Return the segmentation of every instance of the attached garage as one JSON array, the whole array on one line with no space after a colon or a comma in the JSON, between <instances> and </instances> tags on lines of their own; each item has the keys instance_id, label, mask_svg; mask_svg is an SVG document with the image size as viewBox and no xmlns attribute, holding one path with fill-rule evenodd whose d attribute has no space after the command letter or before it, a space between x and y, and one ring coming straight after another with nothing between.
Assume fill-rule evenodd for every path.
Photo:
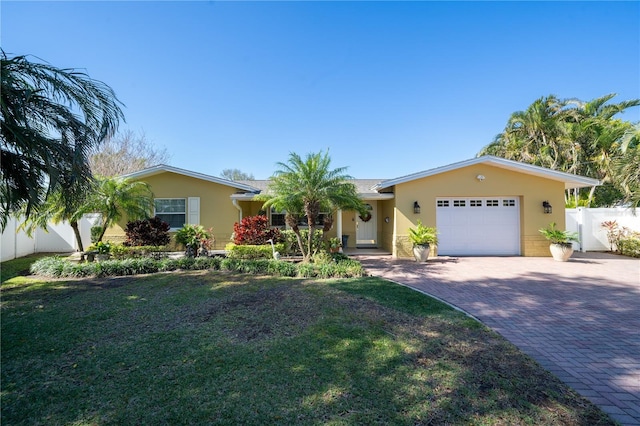
<instances>
[{"instance_id":1,"label":"attached garage","mask_svg":"<svg viewBox=\"0 0 640 426\"><path fill-rule=\"evenodd\" d=\"M380 193L393 193L393 211L387 207L387 217L382 223L382 232L392 234L388 246L394 257L413 257L409 228L414 228L420 222L427 226L437 228L439 242L437 247L432 247L432 255L459 256L549 256L549 244L538 231L554 221L561 230L565 225L564 211L565 190L600 185L597 180L491 156L484 156L384 181L372 188Z\"/></svg>"},{"instance_id":2,"label":"attached garage","mask_svg":"<svg viewBox=\"0 0 640 426\"><path fill-rule=\"evenodd\" d=\"M436 224L439 234L438 254L443 255L520 255L520 214L518 197L450 197L436 199Z\"/></svg>"}]
</instances>

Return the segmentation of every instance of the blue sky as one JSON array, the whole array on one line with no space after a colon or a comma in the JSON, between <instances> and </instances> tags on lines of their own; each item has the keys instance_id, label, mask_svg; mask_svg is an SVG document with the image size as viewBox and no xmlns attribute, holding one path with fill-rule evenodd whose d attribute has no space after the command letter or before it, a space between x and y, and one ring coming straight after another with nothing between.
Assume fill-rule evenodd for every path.
<instances>
[{"instance_id":1,"label":"blue sky","mask_svg":"<svg viewBox=\"0 0 640 426\"><path fill-rule=\"evenodd\" d=\"M143 133L155 144L170 151L172 165L217 176L224 168L237 168L263 179L270 177L277 161L286 161L290 152L304 154L329 149L333 167L347 166L350 174L359 178L391 178L472 158L502 130L510 114L547 95L586 100L617 92L616 102L640 97L640 2L119 2L16 2L3 0L1 6L1 45L7 54L32 54L58 67L83 68L91 77L109 84L123 103L127 122L120 127ZM640 107L619 117L631 121L640 121Z\"/></svg>"}]
</instances>

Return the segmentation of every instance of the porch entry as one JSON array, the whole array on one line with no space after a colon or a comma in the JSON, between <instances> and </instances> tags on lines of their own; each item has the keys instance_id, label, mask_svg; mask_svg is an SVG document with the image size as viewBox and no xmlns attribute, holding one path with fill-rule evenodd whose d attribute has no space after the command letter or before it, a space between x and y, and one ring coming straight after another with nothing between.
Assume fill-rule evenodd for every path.
<instances>
[{"instance_id":1,"label":"porch entry","mask_svg":"<svg viewBox=\"0 0 640 426\"><path fill-rule=\"evenodd\" d=\"M356 247L361 248L372 248L377 247L377 201L368 201L365 205L369 214L364 215L356 214Z\"/></svg>"}]
</instances>

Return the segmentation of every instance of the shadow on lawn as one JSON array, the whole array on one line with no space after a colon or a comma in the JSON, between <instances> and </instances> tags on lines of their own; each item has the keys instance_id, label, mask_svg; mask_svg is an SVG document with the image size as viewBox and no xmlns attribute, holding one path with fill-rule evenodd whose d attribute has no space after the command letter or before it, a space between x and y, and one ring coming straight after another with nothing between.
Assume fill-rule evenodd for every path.
<instances>
[{"instance_id":1,"label":"shadow on lawn","mask_svg":"<svg viewBox=\"0 0 640 426\"><path fill-rule=\"evenodd\" d=\"M3 294L3 419L8 423L72 423L93 422L103 424L293 424L339 422L354 424L534 423L587 425L609 424L592 406L586 407L559 383L513 347L482 327L468 327L468 320L438 315L426 318L397 310L344 289L361 280L343 280L341 289L324 282L290 279L277 279L212 272L188 272L136 277L55 282L27 291L9 287Z\"/></svg>"}]
</instances>

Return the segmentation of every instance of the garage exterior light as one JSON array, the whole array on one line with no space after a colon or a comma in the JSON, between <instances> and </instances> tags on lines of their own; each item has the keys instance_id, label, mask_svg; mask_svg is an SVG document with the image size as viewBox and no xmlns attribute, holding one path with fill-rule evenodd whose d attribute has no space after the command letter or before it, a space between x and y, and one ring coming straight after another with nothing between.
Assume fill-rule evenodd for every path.
<instances>
[{"instance_id":1,"label":"garage exterior light","mask_svg":"<svg viewBox=\"0 0 640 426\"><path fill-rule=\"evenodd\" d=\"M418 205L418 201L414 201L413 208L414 214L420 214L420 210L421 208L419 204Z\"/></svg>"},{"instance_id":2,"label":"garage exterior light","mask_svg":"<svg viewBox=\"0 0 640 426\"><path fill-rule=\"evenodd\" d=\"M552 212L552 208L551 204L547 201L543 201L542 206L543 204L543 209L545 214L551 214Z\"/></svg>"}]
</instances>

